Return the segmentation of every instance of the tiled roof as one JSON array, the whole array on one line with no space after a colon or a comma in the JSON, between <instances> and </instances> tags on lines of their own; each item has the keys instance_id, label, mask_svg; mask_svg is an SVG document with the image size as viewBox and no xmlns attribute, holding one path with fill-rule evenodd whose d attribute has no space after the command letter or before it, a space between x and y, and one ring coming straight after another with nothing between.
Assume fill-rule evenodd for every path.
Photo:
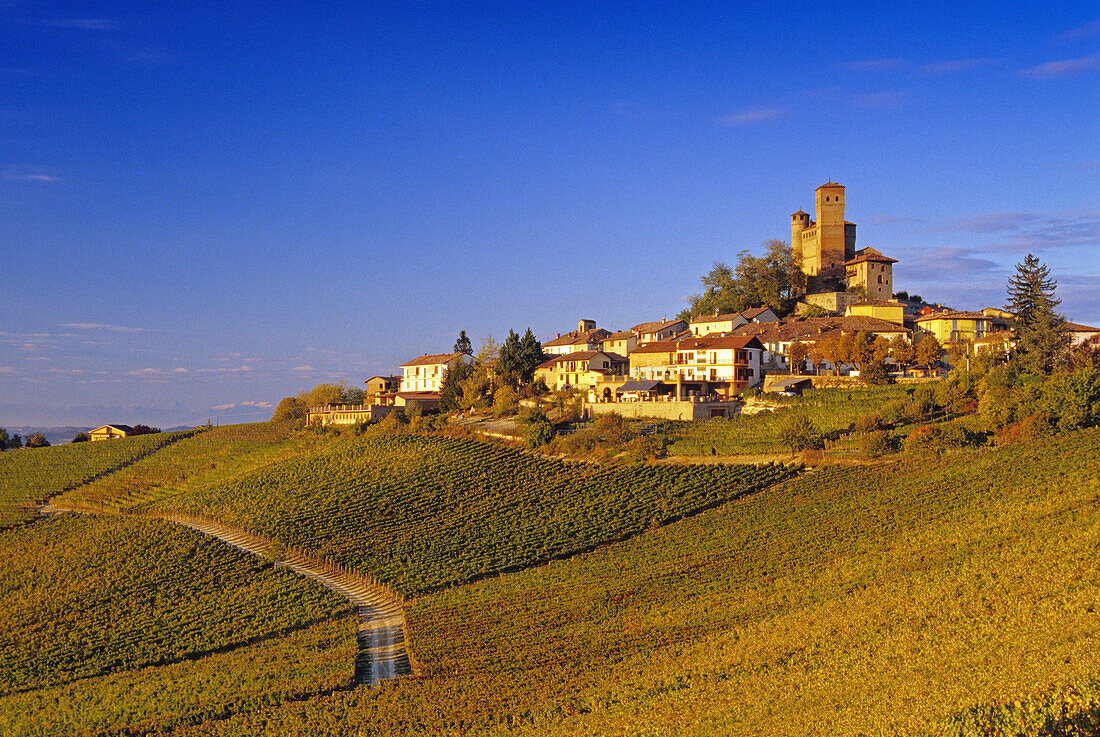
<instances>
[{"instance_id":1,"label":"tiled roof","mask_svg":"<svg viewBox=\"0 0 1100 737\"><path fill-rule=\"evenodd\" d=\"M601 328L597 328L589 331L572 331L550 340L542 344L545 347L567 346L574 345L594 343L598 343L610 335L609 331Z\"/></svg>"},{"instance_id":2,"label":"tiled roof","mask_svg":"<svg viewBox=\"0 0 1100 737\"><path fill-rule=\"evenodd\" d=\"M95 428L95 430L101 430L108 427L128 433L133 432L133 427L125 424L107 424L102 426Z\"/></svg>"},{"instance_id":3,"label":"tiled roof","mask_svg":"<svg viewBox=\"0 0 1100 737\"><path fill-rule=\"evenodd\" d=\"M627 363L628 359L616 353L607 351L579 351L571 353L552 357L548 360L537 365L535 369L549 368L557 364L573 361L587 361L599 355L603 355L608 357L611 363Z\"/></svg>"},{"instance_id":4,"label":"tiled roof","mask_svg":"<svg viewBox=\"0 0 1100 737\"><path fill-rule=\"evenodd\" d=\"M622 340L631 338L635 335L633 331L626 330L628 331L620 331L610 334L603 339L603 341L616 340Z\"/></svg>"},{"instance_id":5,"label":"tiled roof","mask_svg":"<svg viewBox=\"0 0 1100 737\"><path fill-rule=\"evenodd\" d=\"M991 320L991 316L978 312L956 311L943 311L941 312L936 312L917 318L915 322L927 322L942 319L958 319Z\"/></svg>"},{"instance_id":6,"label":"tiled roof","mask_svg":"<svg viewBox=\"0 0 1100 737\"><path fill-rule=\"evenodd\" d=\"M904 308L904 305L899 302L896 302L888 300L867 300L854 303L850 307L865 306L884 306Z\"/></svg>"},{"instance_id":7,"label":"tiled roof","mask_svg":"<svg viewBox=\"0 0 1100 737\"><path fill-rule=\"evenodd\" d=\"M740 349L753 348L762 350L763 346L755 336L738 336L725 334L718 336L691 337L679 340L673 340L650 343L636 349L631 353L669 353L682 350L717 349Z\"/></svg>"},{"instance_id":8,"label":"tiled roof","mask_svg":"<svg viewBox=\"0 0 1100 737\"><path fill-rule=\"evenodd\" d=\"M671 320L657 321L642 323L634 326L630 329L636 333L643 333L656 332L675 325L684 321L677 319Z\"/></svg>"},{"instance_id":9,"label":"tiled roof","mask_svg":"<svg viewBox=\"0 0 1100 737\"><path fill-rule=\"evenodd\" d=\"M424 355L403 364L402 367L407 367L425 365L438 365L447 363L466 354L455 352L457 353L442 354Z\"/></svg>"},{"instance_id":10,"label":"tiled roof","mask_svg":"<svg viewBox=\"0 0 1100 737\"><path fill-rule=\"evenodd\" d=\"M889 321L865 316L850 316L846 317L800 318L788 318L777 322L763 323L752 323L739 327L732 331L732 335L739 336L755 335L765 342L786 342L794 340L818 340L835 330L850 332L866 331L876 333L887 333L908 334L910 330Z\"/></svg>"},{"instance_id":11,"label":"tiled roof","mask_svg":"<svg viewBox=\"0 0 1100 737\"><path fill-rule=\"evenodd\" d=\"M1066 322L1064 324L1065 329L1071 332L1100 332L1100 328L1092 327L1084 325Z\"/></svg>"},{"instance_id":12,"label":"tiled roof","mask_svg":"<svg viewBox=\"0 0 1100 737\"><path fill-rule=\"evenodd\" d=\"M882 255L864 254L865 255L858 256L846 262L845 261L845 266L850 265L854 265L858 263L865 262L893 263L897 263L897 260Z\"/></svg>"}]
</instances>

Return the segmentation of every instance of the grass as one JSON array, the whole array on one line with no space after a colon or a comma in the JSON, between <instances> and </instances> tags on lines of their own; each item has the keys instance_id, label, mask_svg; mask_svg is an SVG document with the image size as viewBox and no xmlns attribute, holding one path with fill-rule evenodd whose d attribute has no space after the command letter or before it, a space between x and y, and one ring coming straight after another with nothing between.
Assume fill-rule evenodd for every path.
<instances>
[{"instance_id":1,"label":"grass","mask_svg":"<svg viewBox=\"0 0 1100 737\"><path fill-rule=\"evenodd\" d=\"M359 438L335 438L313 452L270 464L218 485L198 487L162 499L152 509L206 515L296 547L304 548L383 579L407 594L416 594L511 569L524 567L616 540L745 494L789 476L793 470L783 465L698 467L664 465L604 466L541 459L527 453L471 440L436 436L376 434Z\"/></svg>"},{"instance_id":2,"label":"grass","mask_svg":"<svg viewBox=\"0 0 1100 737\"><path fill-rule=\"evenodd\" d=\"M151 665L174 662L269 637L351 611L347 602L311 581L198 533L161 521L64 514L0 534L0 695L33 690L117 671L139 670Z\"/></svg>"},{"instance_id":3,"label":"grass","mask_svg":"<svg viewBox=\"0 0 1100 737\"><path fill-rule=\"evenodd\" d=\"M859 416L875 411L884 404L892 400L905 398L912 387L892 385L860 388L808 390L802 398L772 400L782 405L779 409L729 418L716 418L702 422L665 423L668 442L667 452L671 455L756 455L779 454L789 451L779 440L779 430L786 418L794 414L806 416L824 433L847 429Z\"/></svg>"},{"instance_id":4,"label":"grass","mask_svg":"<svg viewBox=\"0 0 1100 737\"><path fill-rule=\"evenodd\" d=\"M892 734L1011 734L980 714L1017 703L1039 707L1054 694L1079 694L1062 724L1088 725L1100 718L1100 703L1087 697L1100 675L1100 471L1093 462L1100 448L1100 430L1091 430L1036 445L970 452L945 459L908 459L889 466L827 469L629 540L574 558L422 597L407 609L410 643L420 667L420 678L253 712L187 729L182 734L314 733L661 734L887 735ZM1021 734L1054 734L1048 722Z\"/></svg>"},{"instance_id":5,"label":"grass","mask_svg":"<svg viewBox=\"0 0 1100 737\"><path fill-rule=\"evenodd\" d=\"M78 487L60 497L59 502L96 509L101 508L113 511L140 509L166 496L231 480L265 465L306 451L318 441L297 438L287 424L269 423L253 423L216 427L162 449L154 455L106 477Z\"/></svg>"},{"instance_id":6,"label":"grass","mask_svg":"<svg viewBox=\"0 0 1100 737\"><path fill-rule=\"evenodd\" d=\"M0 527L29 520L34 516L33 506L66 489L75 487L177 441L192 435L194 431L182 431L171 433L159 433L108 441L79 443L52 447L11 451L0 453Z\"/></svg>"}]
</instances>

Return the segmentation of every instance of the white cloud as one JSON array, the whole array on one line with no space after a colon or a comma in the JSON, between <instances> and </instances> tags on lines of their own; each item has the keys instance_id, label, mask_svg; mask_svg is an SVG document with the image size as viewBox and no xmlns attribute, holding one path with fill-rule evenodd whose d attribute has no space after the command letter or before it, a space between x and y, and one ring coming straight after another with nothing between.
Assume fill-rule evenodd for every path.
<instances>
[{"instance_id":1,"label":"white cloud","mask_svg":"<svg viewBox=\"0 0 1100 737\"><path fill-rule=\"evenodd\" d=\"M233 408L238 405L234 403L230 403L226 404L216 405L211 408L212 410L222 411Z\"/></svg>"},{"instance_id":2,"label":"white cloud","mask_svg":"<svg viewBox=\"0 0 1100 737\"><path fill-rule=\"evenodd\" d=\"M0 374L14 374L15 372L14 367L8 366L0 366Z\"/></svg>"},{"instance_id":3,"label":"white cloud","mask_svg":"<svg viewBox=\"0 0 1100 737\"><path fill-rule=\"evenodd\" d=\"M894 58L881 58L877 59L858 60L842 63L840 66L845 69L852 71L890 71L902 68L905 64L902 60Z\"/></svg>"},{"instance_id":4,"label":"white cloud","mask_svg":"<svg viewBox=\"0 0 1100 737\"><path fill-rule=\"evenodd\" d=\"M760 123L780 117L788 111L784 108L771 107L773 108L759 108L749 109L722 117L717 121L720 125L730 127Z\"/></svg>"},{"instance_id":5,"label":"white cloud","mask_svg":"<svg viewBox=\"0 0 1100 737\"><path fill-rule=\"evenodd\" d=\"M908 99L903 93L894 91L892 92L882 92L859 95L855 97L855 103L862 107L878 109L896 109L904 106L908 104Z\"/></svg>"},{"instance_id":6,"label":"white cloud","mask_svg":"<svg viewBox=\"0 0 1100 737\"><path fill-rule=\"evenodd\" d=\"M998 60L990 58L969 58L967 59L960 59L928 64L923 66L920 70L922 74L929 75L937 75L950 74L967 71L997 64Z\"/></svg>"},{"instance_id":7,"label":"white cloud","mask_svg":"<svg viewBox=\"0 0 1100 737\"><path fill-rule=\"evenodd\" d=\"M306 364L302 364L294 367L291 371L300 372L310 372L316 370L311 366Z\"/></svg>"},{"instance_id":8,"label":"white cloud","mask_svg":"<svg viewBox=\"0 0 1100 737\"><path fill-rule=\"evenodd\" d=\"M1020 75L1035 79L1050 79L1074 75L1094 69L1100 68L1100 54L1093 55L1071 59L1051 61L1020 71Z\"/></svg>"},{"instance_id":9,"label":"white cloud","mask_svg":"<svg viewBox=\"0 0 1100 737\"><path fill-rule=\"evenodd\" d=\"M145 328L139 328L97 323L63 323L59 326L70 328L88 330L103 330L113 332L145 332Z\"/></svg>"}]
</instances>

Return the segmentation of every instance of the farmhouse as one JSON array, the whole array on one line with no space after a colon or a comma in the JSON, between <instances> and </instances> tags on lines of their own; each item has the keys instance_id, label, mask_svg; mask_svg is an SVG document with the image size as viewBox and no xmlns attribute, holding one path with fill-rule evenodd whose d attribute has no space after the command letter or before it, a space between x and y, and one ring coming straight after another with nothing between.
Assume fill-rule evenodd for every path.
<instances>
[{"instance_id":1,"label":"farmhouse","mask_svg":"<svg viewBox=\"0 0 1100 737\"><path fill-rule=\"evenodd\" d=\"M627 359L615 353L600 351L580 351L555 357L538 365L535 369L534 376L536 380L542 380L550 390L558 390L568 387L590 389L600 382L612 376L624 374L628 365Z\"/></svg>"},{"instance_id":2,"label":"farmhouse","mask_svg":"<svg viewBox=\"0 0 1100 737\"><path fill-rule=\"evenodd\" d=\"M402 365L403 373L400 384L399 391L405 393L438 392L441 388L443 377L447 371L461 363L469 363L472 359L466 354L457 352L446 354L423 355Z\"/></svg>"},{"instance_id":3,"label":"farmhouse","mask_svg":"<svg viewBox=\"0 0 1100 737\"><path fill-rule=\"evenodd\" d=\"M631 331L637 335L639 345L670 339L687 329L687 324L684 320L676 319L674 320L664 320L641 323L632 327Z\"/></svg>"},{"instance_id":4,"label":"farmhouse","mask_svg":"<svg viewBox=\"0 0 1100 737\"><path fill-rule=\"evenodd\" d=\"M700 316L691 320L689 326L691 333L697 337L730 332L736 328L749 323L775 322L779 319L770 308L756 308L737 313L719 314L712 316Z\"/></svg>"},{"instance_id":5,"label":"farmhouse","mask_svg":"<svg viewBox=\"0 0 1100 737\"><path fill-rule=\"evenodd\" d=\"M126 437L132 433L133 429L131 426L122 424L116 424L112 425L103 425L88 432L90 441L98 441Z\"/></svg>"}]
</instances>

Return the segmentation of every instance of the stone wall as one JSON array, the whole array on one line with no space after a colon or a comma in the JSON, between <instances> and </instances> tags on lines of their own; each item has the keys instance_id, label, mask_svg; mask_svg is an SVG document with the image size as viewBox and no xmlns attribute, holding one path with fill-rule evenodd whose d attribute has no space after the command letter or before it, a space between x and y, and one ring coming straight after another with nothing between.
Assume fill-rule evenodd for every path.
<instances>
[{"instance_id":1,"label":"stone wall","mask_svg":"<svg viewBox=\"0 0 1100 737\"><path fill-rule=\"evenodd\" d=\"M736 415L740 406L740 402L696 402L674 401L642 401L638 402L585 403L584 408L592 416L604 414L616 413L628 419L657 419L695 421L710 419L715 411L724 413L718 416L731 416Z\"/></svg>"}]
</instances>

